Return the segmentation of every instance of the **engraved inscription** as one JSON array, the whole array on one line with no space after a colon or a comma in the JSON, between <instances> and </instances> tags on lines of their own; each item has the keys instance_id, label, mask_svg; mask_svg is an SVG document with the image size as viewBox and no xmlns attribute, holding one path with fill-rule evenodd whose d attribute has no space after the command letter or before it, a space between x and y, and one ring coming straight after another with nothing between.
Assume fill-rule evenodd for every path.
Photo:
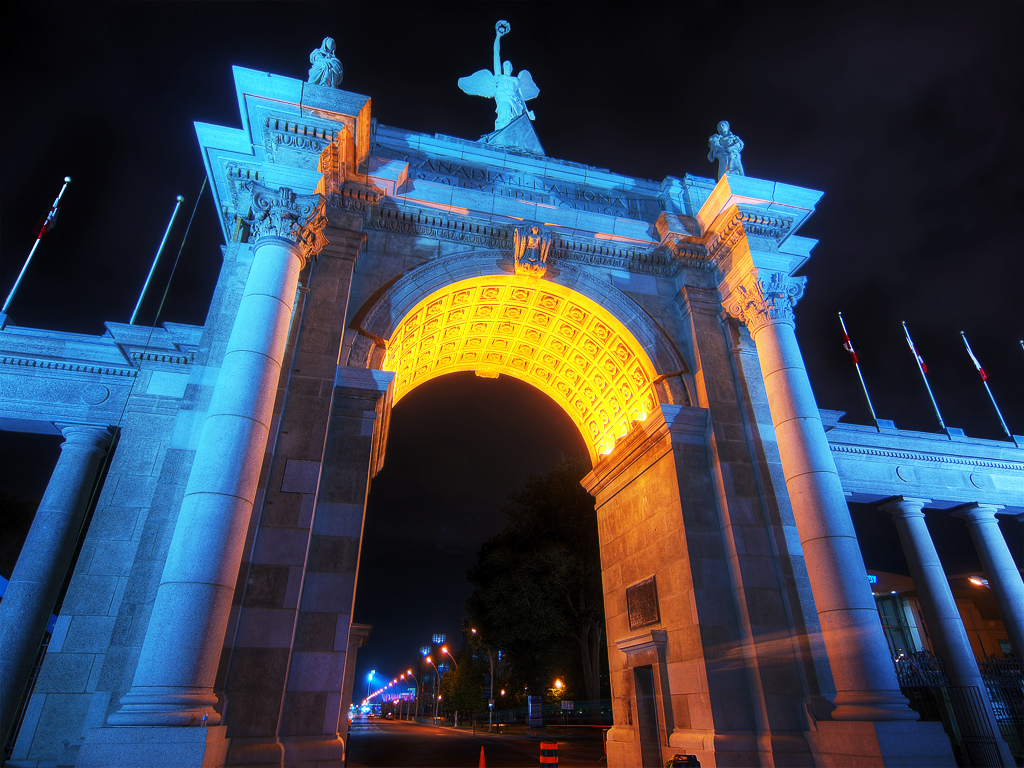
<instances>
[{"instance_id":1,"label":"engraved inscription","mask_svg":"<svg viewBox=\"0 0 1024 768\"><path fill-rule=\"evenodd\" d=\"M660 618L655 577L650 578L626 589L626 597L629 625L632 630L660 622Z\"/></svg>"},{"instance_id":2,"label":"engraved inscription","mask_svg":"<svg viewBox=\"0 0 1024 768\"><path fill-rule=\"evenodd\" d=\"M555 207L582 210L637 220L653 220L662 212L662 203L656 199L627 195L615 190L598 190L521 173L469 165L456 162L405 154L377 144L374 148L374 154L409 163L409 178L440 184L478 190L516 199Z\"/></svg>"}]
</instances>

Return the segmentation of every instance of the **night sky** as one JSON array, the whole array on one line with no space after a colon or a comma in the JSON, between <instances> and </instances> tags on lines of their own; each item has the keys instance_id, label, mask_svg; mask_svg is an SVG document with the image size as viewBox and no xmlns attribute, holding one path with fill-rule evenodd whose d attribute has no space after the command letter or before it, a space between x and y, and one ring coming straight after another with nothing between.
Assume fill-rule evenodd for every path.
<instances>
[{"instance_id":1,"label":"night sky","mask_svg":"<svg viewBox=\"0 0 1024 768\"><path fill-rule=\"evenodd\" d=\"M867 423L870 416L840 339L836 312L843 311L878 413L903 428L936 431L937 422L899 326L905 319L924 358L946 423L977 437L1000 439L1000 425L958 336L965 330L1012 431L1024 434L1022 256L1024 63L1019 52L1024 5L1013 3L473 3L150 3L0 4L0 133L5 151L0 192L0 290L6 296L33 241L32 229L70 174L58 227L43 242L9 313L16 324L100 335L105 320L127 322L179 193L187 199L139 321L152 324L204 175L192 121L239 127L232 64L306 79L309 54L327 34L336 38L346 89L372 96L374 118L387 125L472 139L493 129L493 102L461 93L456 79L490 66L495 21L511 22L501 55L532 74L540 90L534 127L548 155L644 178L715 174L706 158L708 137L723 118L746 143L743 160L747 175L825 191L817 211L799 234L821 240L806 268L807 292L797 308L797 332L820 407L847 411L847 421ZM502 528L501 507L509 491L565 454L586 455L581 437L556 405L518 381L460 375L424 384L395 407L385 467L371 490L355 619L375 626L358 662L362 683L371 667L390 677L405 669L434 632L458 633L466 587L463 576L482 540ZM200 202L159 320L202 324L219 267L221 236L208 190ZM0 486L17 494L41 495L57 444L4 433ZM889 516L855 508L868 566L902 568ZM949 572L978 567L965 534L928 515ZM1020 525L1002 525L1018 555L1024 548Z\"/></svg>"}]
</instances>

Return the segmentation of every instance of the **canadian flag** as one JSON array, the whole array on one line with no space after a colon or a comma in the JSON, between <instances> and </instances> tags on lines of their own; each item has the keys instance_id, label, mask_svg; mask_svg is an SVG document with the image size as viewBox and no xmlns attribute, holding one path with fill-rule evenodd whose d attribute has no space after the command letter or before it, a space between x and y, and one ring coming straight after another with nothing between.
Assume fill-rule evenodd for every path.
<instances>
[{"instance_id":1,"label":"canadian flag","mask_svg":"<svg viewBox=\"0 0 1024 768\"><path fill-rule=\"evenodd\" d=\"M983 382L987 382L987 375L980 362L973 353L963 332L961 334L967 351Z\"/></svg>"},{"instance_id":2,"label":"canadian flag","mask_svg":"<svg viewBox=\"0 0 1024 768\"><path fill-rule=\"evenodd\" d=\"M45 217L38 222L34 229L34 233L37 239L41 239L51 230L55 227L60 208L62 195L70 179L66 177L64 186Z\"/></svg>"},{"instance_id":3,"label":"canadian flag","mask_svg":"<svg viewBox=\"0 0 1024 768\"><path fill-rule=\"evenodd\" d=\"M844 329L843 332L843 347L850 355L852 362L856 365L859 361L854 347L852 341Z\"/></svg>"},{"instance_id":4,"label":"canadian flag","mask_svg":"<svg viewBox=\"0 0 1024 768\"><path fill-rule=\"evenodd\" d=\"M905 323L903 325L907 342L910 349L914 355L923 374L927 374L928 370L927 365L913 343Z\"/></svg>"}]
</instances>

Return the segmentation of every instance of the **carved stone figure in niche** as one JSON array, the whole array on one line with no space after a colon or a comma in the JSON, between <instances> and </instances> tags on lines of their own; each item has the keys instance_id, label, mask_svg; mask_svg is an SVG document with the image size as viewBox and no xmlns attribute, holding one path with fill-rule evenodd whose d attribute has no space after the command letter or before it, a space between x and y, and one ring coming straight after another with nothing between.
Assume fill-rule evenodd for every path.
<instances>
[{"instance_id":1,"label":"carved stone figure in niche","mask_svg":"<svg viewBox=\"0 0 1024 768\"><path fill-rule=\"evenodd\" d=\"M340 88L343 75L343 66L335 54L336 45L332 38L325 37L320 47L310 52L310 66L308 82L335 88Z\"/></svg>"},{"instance_id":2,"label":"carved stone figure in niche","mask_svg":"<svg viewBox=\"0 0 1024 768\"><path fill-rule=\"evenodd\" d=\"M741 160L741 153L744 147L743 141L731 131L728 121L720 121L717 127L718 133L709 137L709 147L708 160L713 162L716 158L719 162L718 171L719 180L727 173L741 176L745 175Z\"/></svg>"},{"instance_id":3,"label":"carved stone figure in niche","mask_svg":"<svg viewBox=\"0 0 1024 768\"><path fill-rule=\"evenodd\" d=\"M510 24L506 21L502 20L496 23L496 35L493 48L493 73L485 69L459 79L458 83L461 90L470 95L475 95L496 99L496 114L495 127L496 131L506 127L517 117L525 113L532 120L536 119L534 113L526 108L525 102L539 96L539 90L528 70L522 70L518 76L512 76L512 63L506 60L502 66L500 56L500 38L510 31Z\"/></svg>"},{"instance_id":4,"label":"carved stone figure in niche","mask_svg":"<svg viewBox=\"0 0 1024 768\"><path fill-rule=\"evenodd\" d=\"M530 227L529 232L525 233L518 227L513 230L515 268L516 274L541 278L546 274L546 264L548 253L551 243L551 236L542 233L539 226L534 225Z\"/></svg>"}]
</instances>

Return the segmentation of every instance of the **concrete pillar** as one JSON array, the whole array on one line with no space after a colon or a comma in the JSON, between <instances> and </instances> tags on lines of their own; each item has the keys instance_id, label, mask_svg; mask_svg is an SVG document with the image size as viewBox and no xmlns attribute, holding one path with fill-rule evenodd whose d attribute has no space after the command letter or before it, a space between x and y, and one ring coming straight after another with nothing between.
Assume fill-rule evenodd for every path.
<instances>
[{"instance_id":1,"label":"concrete pillar","mask_svg":"<svg viewBox=\"0 0 1024 768\"><path fill-rule=\"evenodd\" d=\"M60 428L66 440L61 446L61 452L29 531L0 607L0 737L6 739L30 676L49 620L74 553L102 459L110 443L111 431L105 427L69 425Z\"/></svg>"},{"instance_id":2,"label":"concrete pillar","mask_svg":"<svg viewBox=\"0 0 1024 768\"><path fill-rule=\"evenodd\" d=\"M892 513L914 585L921 603L923 615L936 653L944 661L946 673L953 685L982 685L979 669L947 579L926 525L923 507L931 500L923 499L898 497L881 505L879 509Z\"/></svg>"},{"instance_id":3,"label":"concrete pillar","mask_svg":"<svg viewBox=\"0 0 1024 768\"><path fill-rule=\"evenodd\" d=\"M892 514L906 558L912 580L917 591L925 621L936 653L944 661L944 668L951 685L975 687L985 709L984 713L957 712L963 717L977 717L982 728L986 724L996 741L996 745L1002 765L1014 766L1013 758L1000 734L989 697L954 598L926 524L923 506L931 501L926 499L897 497L879 508Z\"/></svg>"},{"instance_id":4,"label":"concrete pillar","mask_svg":"<svg viewBox=\"0 0 1024 768\"><path fill-rule=\"evenodd\" d=\"M250 184L253 216L251 236L253 259L201 434L131 689L121 700L122 708L107 719L111 725L169 726L201 724L206 713L208 726L220 721L213 689L246 534L266 446L299 273L317 242L324 223L318 195L298 198L286 188L274 193Z\"/></svg>"},{"instance_id":5,"label":"concrete pillar","mask_svg":"<svg viewBox=\"0 0 1024 768\"><path fill-rule=\"evenodd\" d=\"M866 575L865 568L845 497L795 336L793 308L803 293L805 278L794 278L785 273L752 268L731 274L721 290L725 309L746 324L756 346L785 476L836 688L834 720L883 720L918 719L900 690Z\"/></svg>"},{"instance_id":6,"label":"concrete pillar","mask_svg":"<svg viewBox=\"0 0 1024 768\"><path fill-rule=\"evenodd\" d=\"M996 600L1014 652L1018 659L1024 658L1024 582L1002 534L995 516L1001 506L977 503L958 508L954 513L964 520L970 532L987 578Z\"/></svg>"}]
</instances>

